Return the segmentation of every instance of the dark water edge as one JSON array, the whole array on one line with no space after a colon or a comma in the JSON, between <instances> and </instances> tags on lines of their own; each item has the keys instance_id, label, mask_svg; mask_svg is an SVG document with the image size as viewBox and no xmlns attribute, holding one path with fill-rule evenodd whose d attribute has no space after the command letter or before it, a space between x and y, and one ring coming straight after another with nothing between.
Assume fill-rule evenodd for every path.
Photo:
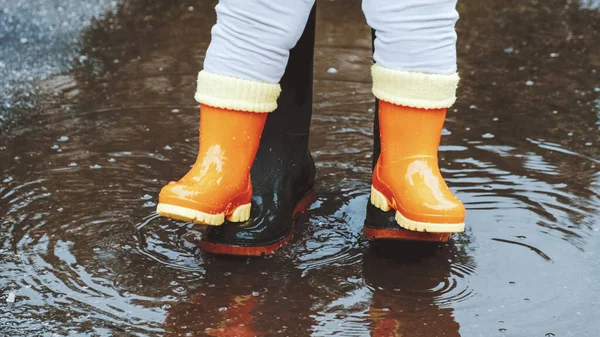
<instances>
[{"instance_id":1,"label":"dark water edge","mask_svg":"<svg viewBox=\"0 0 600 337\"><path fill-rule=\"evenodd\" d=\"M459 5L459 100L449 112L440 153L441 166L451 188L468 206L467 231L441 246L417 244L369 244L361 234L370 185L372 150L373 98L370 93L371 36L360 10L360 1L319 1L318 6L314 109L311 149L317 163L319 201L298 220L294 241L273 257L251 260L219 258L201 253L193 242L199 233L191 226L155 216L156 193L165 182L183 174L195 158L198 116L192 93L214 21L213 2L126 0L114 4L95 2L101 9L80 33L69 30L35 42L44 47L17 49L24 58L1 56L6 68L48 58L51 71L11 78L6 93L17 87L34 88L29 95L5 95L0 149L0 336L393 336L392 332L406 336L599 336L600 255L600 6L594 1L462 1ZM7 54L7 36L30 35L9 33L9 15L0 9L0 55ZM67 12L77 12L77 1L53 0ZM68 36L72 44L64 45L60 36ZM13 292L15 304L4 301Z\"/></svg>"}]
</instances>

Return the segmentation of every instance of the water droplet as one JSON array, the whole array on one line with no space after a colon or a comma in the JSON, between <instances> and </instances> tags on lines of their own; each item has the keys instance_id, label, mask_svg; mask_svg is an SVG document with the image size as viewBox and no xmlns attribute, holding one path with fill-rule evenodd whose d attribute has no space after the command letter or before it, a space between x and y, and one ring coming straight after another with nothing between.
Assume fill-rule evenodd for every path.
<instances>
[{"instance_id":1,"label":"water droplet","mask_svg":"<svg viewBox=\"0 0 600 337\"><path fill-rule=\"evenodd\" d=\"M20 43L24 44L28 43L28 39L23 37L24 38L20 38Z\"/></svg>"},{"instance_id":2,"label":"water droplet","mask_svg":"<svg viewBox=\"0 0 600 337\"><path fill-rule=\"evenodd\" d=\"M590 142L587 142L586 141L585 146L590 146L594 143Z\"/></svg>"},{"instance_id":3,"label":"water droplet","mask_svg":"<svg viewBox=\"0 0 600 337\"><path fill-rule=\"evenodd\" d=\"M545 337L555 337L555 334L550 332L551 333L547 333L546 332Z\"/></svg>"},{"instance_id":4,"label":"water droplet","mask_svg":"<svg viewBox=\"0 0 600 337\"><path fill-rule=\"evenodd\" d=\"M570 132L566 135L570 136L573 136L573 132Z\"/></svg>"},{"instance_id":5,"label":"water droplet","mask_svg":"<svg viewBox=\"0 0 600 337\"><path fill-rule=\"evenodd\" d=\"M494 121L498 121L500 119L496 117L492 119Z\"/></svg>"},{"instance_id":6,"label":"water droplet","mask_svg":"<svg viewBox=\"0 0 600 337\"><path fill-rule=\"evenodd\" d=\"M259 292L253 291L252 294L252 296L256 297L259 296Z\"/></svg>"},{"instance_id":7,"label":"water droplet","mask_svg":"<svg viewBox=\"0 0 600 337\"><path fill-rule=\"evenodd\" d=\"M75 167L79 165L75 162L72 162L67 165L70 167Z\"/></svg>"},{"instance_id":8,"label":"water droplet","mask_svg":"<svg viewBox=\"0 0 600 337\"><path fill-rule=\"evenodd\" d=\"M61 142L65 142L69 140L69 137L67 136L62 136L58 138L57 141Z\"/></svg>"},{"instance_id":9,"label":"water droplet","mask_svg":"<svg viewBox=\"0 0 600 337\"><path fill-rule=\"evenodd\" d=\"M482 135L482 138L490 139L495 137L495 135L490 133L486 133Z\"/></svg>"},{"instance_id":10,"label":"water droplet","mask_svg":"<svg viewBox=\"0 0 600 337\"><path fill-rule=\"evenodd\" d=\"M595 92L600 92L600 87L597 87L595 88L594 89Z\"/></svg>"},{"instance_id":11,"label":"water droplet","mask_svg":"<svg viewBox=\"0 0 600 337\"><path fill-rule=\"evenodd\" d=\"M97 169L101 168L101 166L97 164L93 164L95 165L91 165L90 168L93 169Z\"/></svg>"},{"instance_id":12,"label":"water droplet","mask_svg":"<svg viewBox=\"0 0 600 337\"><path fill-rule=\"evenodd\" d=\"M517 284L513 281L510 281L509 284L512 285Z\"/></svg>"},{"instance_id":13,"label":"water droplet","mask_svg":"<svg viewBox=\"0 0 600 337\"><path fill-rule=\"evenodd\" d=\"M550 53L550 57L555 58L559 56L559 54L557 53Z\"/></svg>"},{"instance_id":14,"label":"water droplet","mask_svg":"<svg viewBox=\"0 0 600 337\"><path fill-rule=\"evenodd\" d=\"M13 178L9 176L10 177L8 177L3 180L3 183L8 183L14 180L13 179Z\"/></svg>"},{"instance_id":15,"label":"water droplet","mask_svg":"<svg viewBox=\"0 0 600 337\"><path fill-rule=\"evenodd\" d=\"M142 200L151 200L152 198L152 196L148 194L145 194L139 198Z\"/></svg>"},{"instance_id":16,"label":"water droplet","mask_svg":"<svg viewBox=\"0 0 600 337\"><path fill-rule=\"evenodd\" d=\"M331 67L327 69L327 73L331 74L335 74L339 72L338 71L336 68L332 67Z\"/></svg>"},{"instance_id":17,"label":"water droplet","mask_svg":"<svg viewBox=\"0 0 600 337\"><path fill-rule=\"evenodd\" d=\"M194 11L195 7L194 9L194 6L189 6L188 9L188 11Z\"/></svg>"},{"instance_id":18,"label":"water droplet","mask_svg":"<svg viewBox=\"0 0 600 337\"><path fill-rule=\"evenodd\" d=\"M504 328L500 328L499 330L498 328L498 331L503 333L507 331L508 330Z\"/></svg>"},{"instance_id":19,"label":"water droplet","mask_svg":"<svg viewBox=\"0 0 600 337\"><path fill-rule=\"evenodd\" d=\"M451 131L444 128L443 128L442 132L442 136L447 136L452 134L452 132Z\"/></svg>"},{"instance_id":20,"label":"water droplet","mask_svg":"<svg viewBox=\"0 0 600 337\"><path fill-rule=\"evenodd\" d=\"M469 109L476 109L479 108L475 105L471 105L470 104Z\"/></svg>"},{"instance_id":21,"label":"water droplet","mask_svg":"<svg viewBox=\"0 0 600 337\"><path fill-rule=\"evenodd\" d=\"M530 86L534 85L534 82L530 80L529 80L524 83L528 86Z\"/></svg>"},{"instance_id":22,"label":"water droplet","mask_svg":"<svg viewBox=\"0 0 600 337\"><path fill-rule=\"evenodd\" d=\"M513 47L507 47L509 48L505 48L504 51L504 52L508 54L513 53L514 49Z\"/></svg>"},{"instance_id":23,"label":"water droplet","mask_svg":"<svg viewBox=\"0 0 600 337\"><path fill-rule=\"evenodd\" d=\"M14 303L16 299L16 294L14 293L9 293L9 294L6 300L7 303Z\"/></svg>"},{"instance_id":24,"label":"water droplet","mask_svg":"<svg viewBox=\"0 0 600 337\"><path fill-rule=\"evenodd\" d=\"M175 108L170 111L173 113L178 113L181 111L179 109Z\"/></svg>"},{"instance_id":25,"label":"water droplet","mask_svg":"<svg viewBox=\"0 0 600 337\"><path fill-rule=\"evenodd\" d=\"M56 210L59 212L63 212L64 209L61 207L60 207Z\"/></svg>"},{"instance_id":26,"label":"water droplet","mask_svg":"<svg viewBox=\"0 0 600 337\"><path fill-rule=\"evenodd\" d=\"M51 146L51 149L55 150L59 149L59 146L55 144Z\"/></svg>"},{"instance_id":27,"label":"water droplet","mask_svg":"<svg viewBox=\"0 0 600 337\"><path fill-rule=\"evenodd\" d=\"M108 162L112 163L116 162L116 159L114 158L110 158L109 157Z\"/></svg>"},{"instance_id":28,"label":"water droplet","mask_svg":"<svg viewBox=\"0 0 600 337\"><path fill-rule=\"evenodd\" d=\"M220 312L223 312L227 310L227 307L221 307L217 310Z\"/></svg>"},{"instance_id":29,"label":"water droplet","mask_svg":"<svg viewBox=\"0 0 600 337\"><path fill-rule=\"evenodd\" d=\"M166 150L172 150L172 147L168 145L167 145L163 148Z\"/></svg>"}]
</instances>

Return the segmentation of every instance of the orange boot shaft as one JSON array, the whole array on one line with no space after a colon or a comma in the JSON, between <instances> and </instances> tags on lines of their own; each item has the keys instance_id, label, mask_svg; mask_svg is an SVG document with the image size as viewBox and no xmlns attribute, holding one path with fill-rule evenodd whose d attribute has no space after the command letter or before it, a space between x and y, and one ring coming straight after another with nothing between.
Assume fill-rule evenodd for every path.
<instances>
[{"instance_id":1,"label":"orange boot shaft","mask_svg":"<svg viewBox=\"0 0 600 337\"><path fill-rule=\"evenodd\" d=\"M373 175L372 203L386 212L391 208L397 211L396 218L400 226L407 229L437 233L460 232L464 230L465 209L461 202L453 195L442 178L438 164L438 149L446 113L446 109L420 109L401 106L380 100L379 115L381 153Z\"/></svg>"},{"instance_id":2,"label":"orange boot shaft","mask_svg":"<svg viewBox=\"0 0 600 337\"><path fill-rule=\"evenodd\" d=\"M177 182L171 182L162 189L159 198L158 214L186 221L192 221L203 224L220 225L226 218L232 221L244 221L248 219L252 194L252 187L250 179L250 171L259 145L267 114L222 109L203 105L200 114L200 131L198 156L195 163L185 176Z\"/></svg>"}]
</instances>

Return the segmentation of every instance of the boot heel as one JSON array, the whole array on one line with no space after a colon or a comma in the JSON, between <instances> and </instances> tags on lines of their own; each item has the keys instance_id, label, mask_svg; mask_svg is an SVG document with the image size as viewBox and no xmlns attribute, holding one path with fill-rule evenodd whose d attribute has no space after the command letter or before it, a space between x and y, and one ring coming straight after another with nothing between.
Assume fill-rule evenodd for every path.
<instances>
[{"instance_id":1,"label":"boot heel","mask_svg":"<svg viewBox=\"0 0 600 337\"><path fill-rule=\"evenodd\" d=\"M387 199L382 193L377 190L372 186L371 191L371 195L370 200L373 205L378 208L385 212L387 212L391 210L390 204Z\"/></svg>"},{"instance_id":2,"label":"boot heel","mask_svg":"<svg viewBox=\"0 0 600 337\"><path fill-rule=\"evenodd\" d=\"M243 222L247 221L250 217L251 211L251 203L250 203L239 206L235 209L231 214L226 217L227 221L232 222Z\"/></svg>"}]
</instances>

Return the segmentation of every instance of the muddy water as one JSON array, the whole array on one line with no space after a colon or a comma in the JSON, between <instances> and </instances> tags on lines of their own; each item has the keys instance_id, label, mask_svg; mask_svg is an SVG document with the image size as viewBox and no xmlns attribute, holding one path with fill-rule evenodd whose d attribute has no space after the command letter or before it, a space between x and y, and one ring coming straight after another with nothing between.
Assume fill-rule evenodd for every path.
<instances>
[{"instance_id":1,"label":"muddy water","mask_svg":"<svg viewBox=\"0 0 600 337\"><path fill-rule=\"evenodd\" d=\"M293 242L272 258L245 260L211 257L198 250L193 241L200 234L193 226L157 217L154 212L158 188L190 166L196 152L197 107L192 98L195 76L209 40L213 4L194 1L128 1L83 29L79 41L81 58L53 76L31 82L40 90L27 110L2 111L14 121L0 136L0 331L2 336L273 336L394 336L595 336L599 334L600 238L600 11L595 1L523 1L518 3L461 1L459 60L462 80L458 100L446 123L440 156L444 175L468 209L467 232L440 246L406 244L370 245L361 234L368 195L372 155L373 100L369 92L370 36L357 1L323 1L319 3L315 74L315 100L311 148L317 162L319 201L300 217ZM11 293L16 295L14 304L5 302Z\"/></svg>"}]
</instances>

